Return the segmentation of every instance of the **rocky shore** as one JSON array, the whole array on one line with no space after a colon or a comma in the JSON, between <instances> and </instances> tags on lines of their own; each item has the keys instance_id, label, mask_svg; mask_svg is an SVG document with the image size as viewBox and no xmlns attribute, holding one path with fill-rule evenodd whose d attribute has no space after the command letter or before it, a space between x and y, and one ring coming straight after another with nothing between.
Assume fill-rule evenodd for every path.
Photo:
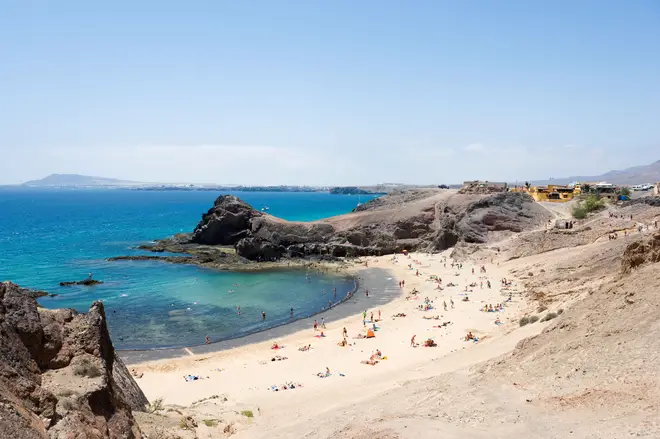
<instances>
[{"instance_id":1,"label":"rocky shore","mask_svg":"<svg viewBox=\"0 0 660 439\"><path fill-rule=\"evenodd\" d=\"M56 438L123 438L130 439L143 437L131 411L145 410L148 401L121 360L116 355L108 332L104 307L101 302L95 302L85 315L70 309L47 310L39 307L33 298L24 293L24 289L12 283L0 283L0 437L19 439Z\"/></svg>"},{"instance_id":2,"label":"rocky shore","mask_svg":"<svg viewBox=\"0 0 660 439\"><path fill-rule=\"evenodd\" d=\"M495 235L520 232L540 226L550 218L549 213L535 203L529 195L521 193L501 193L493 195L473 194L460 194L455 191L443 191L436 189L422 189L391 194L366 203L354 212L314 222L290 222L257 210L235 196L225 195L218 197L213 206L202 218L192 233L178 235L139 248L158 253L166 252L179 254L175 256L119 256L110 260L159 260L172 263L186 263L236 271L284 268L336 261L340 259L398 253L404 250L432 252L445 250L459 243L486 243Z\"/></svg>"}]
</instances>

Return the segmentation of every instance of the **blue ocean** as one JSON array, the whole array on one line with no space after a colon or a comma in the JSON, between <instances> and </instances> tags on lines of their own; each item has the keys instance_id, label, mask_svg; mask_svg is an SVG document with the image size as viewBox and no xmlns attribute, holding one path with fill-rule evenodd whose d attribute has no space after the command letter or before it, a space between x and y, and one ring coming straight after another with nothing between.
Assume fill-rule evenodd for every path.
<instances>
[{"instance_id":1,"label":"blue ocean","mask_svg":"<svg viewBox=\"0 0 660 439\"><path fill-rule=\"evenodd\" d=\"M201 345L206 334L214 341L225 340L260 331L317 313L331 301L341 300L354 286L353 279L336 275L310 274L309 282L302 271L282 271L262 273L231 273L161 262L133 261L107 262L106 258L113 256L147 254L134 248L138 245L178 233L191 231L219 194L215 192L104 190L58 190L0 189L0 281L9 280L25 287L43 290L58 296L41 298L39 302L46 308L69 307L85 312L94 300L104 301L114 345L120 349L145 349ZM289 220L310 221L345 213L371 197L318 193L232 192L256 208L269 207L269 213ZM60 287L59 282L85 279L90 272L104 284L92 287ZM290 308L294 308L294 318L290 314ZM262 320L262 310L268 318Z\"/></svg>"}]
</instances>

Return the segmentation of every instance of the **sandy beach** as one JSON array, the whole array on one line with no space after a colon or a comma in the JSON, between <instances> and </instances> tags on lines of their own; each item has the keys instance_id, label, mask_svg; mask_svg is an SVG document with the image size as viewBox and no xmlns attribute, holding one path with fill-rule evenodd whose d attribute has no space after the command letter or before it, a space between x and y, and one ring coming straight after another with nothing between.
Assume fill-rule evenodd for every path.
<instances>
[{"instance_id":1,"label":"sandy beach","mask_svg":"<svg viewBox=\"0 0 660 439\"><path fill-rule=\"evenodd\" d=\"M483 263L486 273L481 271L481 264L469 263L453 266L448 251L437 254L414 254L365 258L349 270L357 274L376 269L382 279L364 279L357 293L364 308L353 315L337 320L332 319L333 310L304 321L308 327L286 335L262 333L266 340L216 352L133 364L131 368L141 377L137 382L151 401L163 398L164 404L186 406L217 395L264 418L275 416L281 425L289 415L293 421L312 406L315 411L331 410L340 402L344 405L399 385L400 381L457 369L495 356L512 349L517 341L541 329L541 325L519 329L517 321L525 305L515 280L506 288L500 281L508 276L508 270L491 263ZM497 339L517 328L517 335L499 344ZM484 306L503 304L501 311L483 312ZM343 338L343 328L346 328L348 346L338 346ZM372 329L376 324L375 338L361 339ZM437 343L435 347L424 346L428 338ZM464 339L470 331L478 341ZM183 379L189 375L201 378L193 381ZM313 330L313 319L319 322L318 330ZM362 363L373 358L377 363L372 365ZM389 301L383 304L381 296L387 296ZM311 344L307 352L298 349ZM379 350L383 358L372 357ZM322 317L326 322L326 328L320 326ZM392 301L392 290L399 293ZM416 347L410 346L414 335ZM272 349L275 342L282 348ZM289 408L281 411L283 403ZM258 434L250 428L250 435Z\"/></svg>"}]
</instances>

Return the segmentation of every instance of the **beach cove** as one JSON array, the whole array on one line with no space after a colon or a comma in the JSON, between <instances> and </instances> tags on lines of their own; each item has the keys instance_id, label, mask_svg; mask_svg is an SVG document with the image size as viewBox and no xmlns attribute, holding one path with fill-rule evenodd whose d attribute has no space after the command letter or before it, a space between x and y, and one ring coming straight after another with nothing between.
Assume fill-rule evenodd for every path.
<instances>
[{"instance_id":1,"label":"beach cove","mask_svg":"<svg viewBox=\"0 0 660 439\"><path fill-rule=\"evenodd\" d=\"M450 251L436 254L413 253L408 256L401 255L364 258L348 270L365 279L356 295L361 298L350 316L334 319L332 315L349 309L350 303L296 324L294 332L267 331L236 346L224 345L220 352L178 352L183 356L129 365L150 401L161 399L167 404L187 406L211 398L226 398L226 404L203 407L209 415L226 417L226 410L248 409L258 414L258 425L285 425L304 419L312 406L315 413L331 410L340 402L343 406L401 385L403 381L458 369L490 358L513 348L516 342L541 330L542 325L519 329L500 344L501 337L519 327L517 321L526 306L514 283L505 287L499 281L508 275L508 269L482 261L487 273L481 273L481 265L475 262L466 263L459 269L449 258ZM241 426L240 421L236 426L238 432L246 428L244 437L286 437L285 432L281 435ZM500 312L483 312L483 305L505 303ZM344 327L347 332L349 346L341 347ZM358 338L366 335L376 324L375 338ZM390 294L398 290L396 297L383 300L382 295ZM427 339L434 340L435 347L424 347ZM469 332L479 341L464 339ZM442 290L438 289L438 279L431 276L442 278ZM426 297L431 309L424 310ZM321 318L325 319L325 328L321 328ZM320 326L313 330L314 319ZM137 358L128 356L127 361L132 362Z\"/></svg>"},{"instance_id":2,"label":"beach cove","mask_svg":"<svg viewBox=\"0 0 660 439\"><path fill-rule=\"evenodd\" d=\"M336 303L354 288L354 278L334 271L326 273L311 272L308 282L304 266L299 270L281 270L258 273L238 273L153 261L108 261L114 256L150 254L135 248L140 244L193 229L200 216L218 195L212 192L153 192L122 190L72 190L2 189L0 197L0 280L10 280L57 296L38 299L45 308L73 308L84 313L94 300L104 301L113 343L117 349L150 349L203 344L207 335L214 341L236 338L320 312L330 302ZM293 220L310 221L350 211L361 200L366 201L369 196L334 195L323 193L251 193L239 193L257 206L267 206L273 213ZM59 282L86 279L90 273L103 285L60 287ZM294 319L290 319L290 307L294 307ZM262 310L268 316L264 322L261 318ZM240 320L237 309L240 305L241 312Z\"/></svg>"}]
</instances>

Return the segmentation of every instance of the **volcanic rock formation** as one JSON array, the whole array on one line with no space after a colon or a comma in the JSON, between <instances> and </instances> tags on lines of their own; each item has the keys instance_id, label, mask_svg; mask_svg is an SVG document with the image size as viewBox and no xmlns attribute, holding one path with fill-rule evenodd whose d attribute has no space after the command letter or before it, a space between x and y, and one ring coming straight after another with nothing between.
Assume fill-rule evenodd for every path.
<instances>
[{"instance_id":1,"label":"volcanic rock formation","mask_svg":"<svg viewBox=\"0 0 660 439\"><path fill-rule=\"evenodd\" d=\"M430 251L447 249L459 242L486 243L493 232L518 232L539 226L549 219L549 213L535 203L529 195L521 193L501 193L494 195L464 195L438 190L423 190L389 195L365 204L356 212L315 222L289 222L258 211L234 196L226 195L219 197L194 230L189 242L197 244L235 246L238 255L251 260L267 260L285 257L303 257L315 255L329 255L339 257L373 255L393 253L406 249Z\"/></svg>"},{"instance_id":2,"label":"volcanic rock formation","mask_svg":"<svg viewBox=\"0 0 660 439\"><path fill-rule=\"evenodd\" d=\"M1 437L17 439L50 438L141 438L141 433L132 415L132 410L144 410L148 402L123 363L116 355L108 332L103 304L96 301L85 315L70 309L47 310L39 307L34 299L24 294L18 285L6 282L0 284L0 427Z\"/></svg>"}]
</instances>

